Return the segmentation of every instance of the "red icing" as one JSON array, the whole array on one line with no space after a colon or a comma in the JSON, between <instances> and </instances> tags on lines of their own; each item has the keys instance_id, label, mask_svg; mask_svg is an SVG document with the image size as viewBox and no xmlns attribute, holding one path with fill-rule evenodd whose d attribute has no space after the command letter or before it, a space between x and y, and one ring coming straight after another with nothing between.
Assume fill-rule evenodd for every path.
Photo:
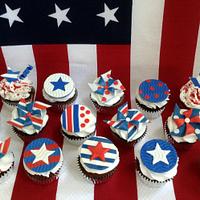
<instances>
[{"instance_id":1,"label":"red icing","mask_svg":"<svg viewBox=\"0 0 200 200\"><path fill-rule=\"evenodd\" d=\"M114 85L118 85L118 81L114 81Z\"/></svg>"},{"instance_id":2,"label":"red icing","mask_svg":"<svg viewBox=\"0 0 200 200\"><path fill-rule=\"evenodd\" d=\"M84 120L85 123L89 123L90 120L88 118Z\"/></svg>"},{"instance_id":3,"label":"red icing","mask_svg":"<svg viewBox=\"0 0 200 200\"><path fill-rule=\"evenodd\" d=\"M85 117L85 115L86 114L82 113L80 115L81 118Z\"/></svg>"},{"instance_id":4,"label":"red icing","mask_svg":"<svg viewBox=\"0 0 200 200\"><path fill-rule=\"evenodd\" d=\"M105 90L105 94L108 95L110 94L110 91L109 90Z\"/></svg>"},{"instance_id":5,"label":"red icing","mask_svg":"<svg viewBox=\"0 0 200 200\"><path fill-rule=\"evenodd\" d=\"M151 85L149 89L152 91L156 89L152 86Z\"/></svg>"},{"instance_id":6,"label":"red icing","mask_svg":"<svg viewBox=\"0 0 200 200\"><path fill-rule=\"evenodd\" d=\"M155 94L154 96L155 98L159 98L159 94Z\"/></svg>"},{"instance_id":7,"label":"red icing","mask_svg":"<svg viewBox=\"0 0 200 200\"><path fill-rule=\"evenodd\" d=\"M86 114L90 114L91 113L89 109L88 111L87 109Z\"/></svg>"},{"instance_id":8,"label":"red icing","mask_svg":"<svg viewBox=\"0 0 200 200\"><path fill-rule=\"evenodd\" d=\"M86 107L82 106L81 105L80 110L85 110L85 108Z\"/></svg>"},{"instance_id":9,"label":"red icing","mask_svg":"<svg viewBox=\"0 0 200 200\"><path fill-rule=\"evenodd\" d=\"M145 95L145 99L149 99L151 97L149 95Z\"/></svg>"},{"instance_id":10,"label":"red icing","mask_svg":"<svg viewBox=\"0 0 200 200\"><path fill-rule=\"evenodd\" d=\"M102 101L105 102L107 99L104 97L102 97Z\"/></svg>"},{"instance_id":11,"label":"red icing","mask_svg":"<svg viewBox=\"0 0 200 200\"><path fill-rule=\"evenodd\" d=\"M85 124L83 123L82 122L80 126L83 128L85 127Z\"/></svg>"},{"instance_id":12,"label":"red icing","mask_svg":"<svg viewBox=\"0 0 200 200\"><path fill-rule=\"evenodd\" d=\"M164 86L163 85L163 83L159 82L158 85L160 87Z\"/></svg>"},{"instance_id":13,"label":"red icing","mask_svg":"<svg viewBox=\"0 0 200 200\"><path fill-rule=\"evenodd\" d=\"M142 94L144 92L141 90L139 90L139 94Z\"/></svg>"},{"instance_id":14,"label":"red icing","mask_svg":"<svg viewBox=\"0 0 200 200\"><path fill-rule=\"evenodd\" d=\"M150 83L152 81L150 80L146 80L146 82Z\"/></svg>"}]
</instances>

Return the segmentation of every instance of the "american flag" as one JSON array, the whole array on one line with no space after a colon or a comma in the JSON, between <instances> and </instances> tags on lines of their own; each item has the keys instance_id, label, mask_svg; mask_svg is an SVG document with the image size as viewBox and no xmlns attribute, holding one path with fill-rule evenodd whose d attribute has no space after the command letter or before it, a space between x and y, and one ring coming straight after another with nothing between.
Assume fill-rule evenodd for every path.
<instances>
[{"instance_id":1,"label":"american flag","mask_svg":"<svg viewBox=\"0 0 200 200\"><path fill-rule=\"evenodd\" d=\"M23 142L13 134L6 121L10 119L10 114L5 106L1 106L0 138L3 142L10 135L12 140L10 149L15 155L15 170L12 176L0 186L0 200L6 200L10 199L17 200L55 200L114 200L131 200L135 199L144 200L155 200L159 199L168 200L178 200L199 199L200 193L198 187L200 183L199 174L200 163L199 155L200 147L199 143L194 144L189 151L178 150L180 160L177 175L172 183L168 183L162 188L150 188L141 182L135 171L134 155L140 148L143 143L151 138L164 138L163 129L163 124L172 112L175 102L179 103L179 91L182 85L186 83L191 76L197 76L200 71L200 36L199 32L200 12L200 0L194 0L168 0L164 1L158 0L112 0L98 0L94 1L88 0L46 0L40 1L14 0L1 0L0 5L0 74L6 73L8 67L20 71L29 65L35 66L29 77L34 83L37 92L36 99L43 102L42 93L43 82L48 75L60 72L68 74L72 77L79 92L76 102L93 108L89 98L90 89L87 84L94 81L99 75L111 70L113 78L120 79L126 89L126 97L125 101L129 102L129 107L135 107L134 99L136 89L141 81L152 78L166 82L172 93L169 104L161 117L151 122L148 126L148 135L138 144L133 148L129 148L116 141L115 145L119 148L121 160L118 169L111 180L104 184L94 185L83 179L76 165L77 147L68 144L58 132L60 128L60 114L49 112L50 118L48 123L42 133L42 137L47 137L54 140L62 147L65 161L62 173L58 181L48 185L37 185L28 179L23 170L22 153L27 144ZM98 114L93 110L97 117L97 135L105 136L111 139L111 133L109 127L102 121L113 117L108 114Z\"/></svg>"}]
</instances>

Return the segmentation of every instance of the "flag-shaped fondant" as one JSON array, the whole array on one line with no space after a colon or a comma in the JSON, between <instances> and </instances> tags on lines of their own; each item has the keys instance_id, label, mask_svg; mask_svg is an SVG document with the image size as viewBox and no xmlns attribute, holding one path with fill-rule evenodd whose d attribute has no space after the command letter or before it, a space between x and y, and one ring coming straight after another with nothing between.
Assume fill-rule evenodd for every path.
<instances>
[{"instance_id":1,"label":"flag-shaped fondant","mask_svg":"<svg viewBox=\"0 0 200 200\"><path fill-rule=\"evenodd\" d=\"M121 107L118 108L117 117L116 115L116 120L110 120L106 121L107 124L112 127L116 129L121 129L119 130L126 131L127 133L127 141L131 141L132 138L136 132L137 129L139 124L142 123L148 123L148 120L139 110L133 109L128 110L128 103L124 103Z\"/></svg>"},{"instance_id":2,"label":"flag-shaped fondant","mask_svg":"<svg viewBox=\"0 0 200 200\"><path fill-rule=\"evenodd\" d=\"M111 70L101 75L98 79L93 82L95 83L89 84L89 85L93 92L102 96L102 99L100 99L104 102L110 100L108 99L112 99L115 94L125 90L125 88L122 84L120 80L114 80L111 76Z\"/></svg>"},{"instance_id":3,"label":"flag-shaped fondant","mask_svg":"<svg viewBox=\"0 0 200 200\"><path fill-rule=\"evenodd\" d=\"M4 154L5 156L8 151L10 144L11 138L10 137L8 138L3 142L0 141L0 160L3 156L4 158Z\"/></svg>"},{"instance_id":4,"label":"flag-shaped fondant","mask_svg":"<svg viewBox=\"0 0 200 200\"><path fill-rule=\"evenodd\" d=\"M17 111L18 117L8 121L9 124L20 129L27 126L33 126L33 127L37 133L41 130L43 123L43 118L41 112L43 110L45 110L51 106L38 101L34 102L26 102L26 100L25 99L21 99L17 106Z\"/></svg>"},{"instance_id":5,"label":"flag-shaped fondant","mask_svg":"<svg viewBox=\"0 0 200 200\"><path fill-rule=\"evenodd\" d=\"M197 77L191 77L190 79L195 87L200 88L200 75Z\"/></svg>"}]
</instances>

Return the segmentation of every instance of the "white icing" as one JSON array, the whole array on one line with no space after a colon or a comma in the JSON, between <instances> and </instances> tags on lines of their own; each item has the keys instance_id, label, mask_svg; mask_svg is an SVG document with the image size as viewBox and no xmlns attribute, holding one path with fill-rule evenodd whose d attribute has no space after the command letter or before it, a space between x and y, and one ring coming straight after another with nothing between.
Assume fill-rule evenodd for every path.
<instances>
[{"instance_id":1,"label":"white icing","mask_svg":"<svg viewBox=\"0 0 200 200\"><path fill-rule=\"evenodd\" d=\"M32 82L27 79L21 80L19 80L15 82L10 83L5 80L7 79L4 79L0 81L0 96L5 99L7 100L14 101L18 101L22 98L28 98L32 89ZM15 88L16 87L18 88Z\"/></svg>"},{"instance_id":2,"label":"white icing","mask_svg":"<svg viewBox=\"0 0 200 200\"><path fill-rule=\"evenodd\" d=\"M196 132L192 133L188 135L186 135L182 137L174 136L175 135L170 135L177 143L186 142L191 143L195 143L198 139L195 133ZM171 115L169 118L168 116L167 125L167 126L169 130L169 132L172 132L179 133L178 127L174 121ZM181 109L181 113L182 112L186 111L186 109Z\"/></svg>"},{"instance_id":3,"label":"white icing","mask_svg":"<svg viewBox=\"0 0 200 200\"><path fill-rule=\"evenodd\" d=\"M180 99L187 107L192 108L200 109L200 88L195 87L191 80L188 82L181 88L180 93Z\"/></svg>"},{"instance_id":4,"label":"white icing","mask_svg":"<svg viewBox=\"0 0 200 200\"><path fill-rule=\"evenodd\" d=\"M13 153L7 153L6 155L1 158L0 159L0 171L4 172L8 170L12 165L14 161L14 157Z\"/></svg>"},{"instance_id":5,"label":"white icing","mask_svg":"<svg viewBox=\"0 0 200 200\"><path fill-rule=\"evenodd\" d=\"M157 107L161 108L167 104L169 100L169 96L164 100L160 102L154 102L156 103L149 102L141 98L139 94L139 90L137 90L136 93L136 98L138 101L139 102L144 105L148 107L149 108L157 109L155 108Z\"/></svg>"}]
</instances>

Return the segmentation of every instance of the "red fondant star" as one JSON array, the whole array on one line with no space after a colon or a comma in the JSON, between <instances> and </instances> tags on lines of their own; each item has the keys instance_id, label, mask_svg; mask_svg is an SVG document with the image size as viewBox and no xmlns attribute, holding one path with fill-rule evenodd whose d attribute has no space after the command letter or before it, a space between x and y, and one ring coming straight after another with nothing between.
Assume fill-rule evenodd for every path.
<instances>
[{"instance_id":1,"label":"red fondant star","mask_svg":"<svg viewBox=\"0 0 200 200\"><path fill-rule=\"evenodd\" d=\"M95 158L99 158L100 160L105 161L105 153L109 151L110 150L109 148L105 148L103 147L101 142L98 142L96 146L88 146L88 148L91 152L92 154L90 158L90 160L94 160Z\"/></svg>"}]
</instances>

